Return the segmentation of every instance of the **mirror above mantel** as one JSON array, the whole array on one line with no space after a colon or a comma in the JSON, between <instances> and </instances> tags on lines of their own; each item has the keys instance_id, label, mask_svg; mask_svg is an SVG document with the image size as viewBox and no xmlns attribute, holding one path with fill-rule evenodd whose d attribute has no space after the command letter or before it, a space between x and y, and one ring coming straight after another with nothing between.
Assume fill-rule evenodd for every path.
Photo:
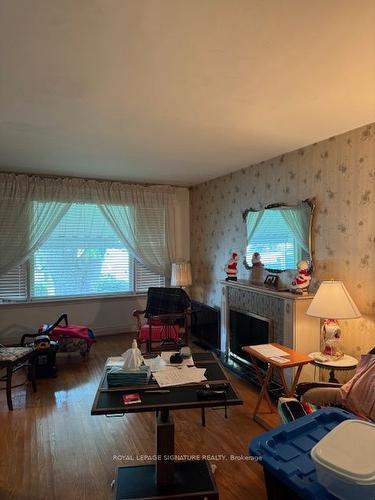
<instances>
[{"instance_id":1,"label":"mirror above mantel","mask_svg":"<svg viewBox=\"0 0 375 500\"><path fill-rule=\"evenodd\" d=\"M312 249L312 228L313 214L315 205L313 200L307 199L296 205L288 205L280 203L269 205L259 210L249 208L243 214L243 218L246 225L247 242L245 264L249 270L252 266L252 256L258 251L265 270L275 273L294 270L300 260L306 260L311 270L313 268Z\"/></svg>"}]
</instances>

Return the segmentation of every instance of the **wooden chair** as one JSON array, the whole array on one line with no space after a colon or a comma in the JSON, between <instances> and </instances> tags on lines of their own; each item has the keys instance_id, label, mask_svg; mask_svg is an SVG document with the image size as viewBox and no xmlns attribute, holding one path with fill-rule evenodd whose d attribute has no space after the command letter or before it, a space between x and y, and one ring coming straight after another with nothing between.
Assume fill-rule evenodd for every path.
<instances>
[{"instance_id":1,"label":"wooden chair","mask_svg":"<svg viewBox=\"0 0 375 500\"><path fill-rule=\"evenodd\" d=\"M24 367L30 367L30 376L34 393L36 390L36 385L35 368L36 358L34 355L34 349L30 347L19 346L11 347L2 347L0 349L0 369L6 369L6 375L0 378L0 381L6 382L6 392L8 408L11 412L13 409L12 398L11 394L12 388L24 385L22 384L18 384L12 387L12 377L15 372Z\"/></svg>"},{"instance_id":2,"label":"wooden chair","mask_svg":"<svg viewBox=\"0 0 375 500\"><path fill-rule=\"evenodd\" d=\"M157 287L151 287L148 291L147 305L145 310L135 310L132 315L136 318L138 333L137 341L139 345L146 344L146 351L151 352L157 350L178 350L183 346L188 344L189 338L191 313L190 300L188 296L184 290L179 288ZM146 323L142 323L142 316L146 319ZM157 347L153 348L156 343Z\"/></svg>"}]
</instances>

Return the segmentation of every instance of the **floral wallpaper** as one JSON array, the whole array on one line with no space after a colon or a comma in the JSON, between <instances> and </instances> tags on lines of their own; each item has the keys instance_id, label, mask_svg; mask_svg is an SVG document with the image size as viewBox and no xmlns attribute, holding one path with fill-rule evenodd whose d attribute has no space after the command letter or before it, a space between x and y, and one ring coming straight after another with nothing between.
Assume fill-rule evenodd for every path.
<instances>
[{"instance_id":1,"label":"floral wallpaper","mask_svg":"<svg viewBox=\"0 0 375 500\"><path fill-rule=\"evenodd\" d=\"M313 224L313 256L315 269L314 276L318 281L333 278L343 280L349 292L364 316L362 319L342 322L347 352L356 355L375 345L375 122L354 130L240 170L191 188L191 249L193 277L192 294L196 299L212 305L221 306L221 287L218 281L225 277L224 267L231 251L239 252L242 261L246 246L246 231L241 212L250 207L259 207L278 202L293 204L307 198L315 198L316 206ZM239 263L239 278L246 279L249 272Z\"/></svg>"}]
</instances>

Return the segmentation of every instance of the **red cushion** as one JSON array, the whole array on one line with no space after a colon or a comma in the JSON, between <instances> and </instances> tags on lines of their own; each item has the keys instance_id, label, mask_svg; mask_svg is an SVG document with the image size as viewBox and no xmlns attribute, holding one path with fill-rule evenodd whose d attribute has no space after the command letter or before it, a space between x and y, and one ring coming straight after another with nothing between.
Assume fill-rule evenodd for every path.
<instances>
[{"instance_id":1,"label":"red cushion","mask_svg":"<svg viewBox=\"0 0 375 500\"><path fill-rule=\"evenodd\" d=\"M163 324L161 320L152 319L152 326L153 325L158 326ZM149 318L147 321L147 325L148 323L149 325L151 320Z\"/></svg>"},{"instance_id":2,"label":"red cushion","mask_svg":"<svg viewBox=\"0 0 375 500\"><path fill-rule=\"evenodd\" d=\"M86 326L71 324L67 326L63 326L57 325L49 335L52 340L59 341L60 339L65 337L82 339L86 341L89 346L95 342L96 342L92 331ZM38 331L43 334L43 327Z\"/></svg>"},{"instance_id":3,"label":"red cushion","mask_svg":"<svg viewBox=\"0 0 375 500\"><path fill-rule=\"evenodd\" d=\"M179 335L180 325L175 325L166 327L161 325L155 326L155 324L152 328L151 340L155 342L160 342L167 339L177 340L179 339ZM141 342L146 342L149 338L149 325L146 324L142 326L138 334L138 340Z\"/></svg>"}]
</instances>

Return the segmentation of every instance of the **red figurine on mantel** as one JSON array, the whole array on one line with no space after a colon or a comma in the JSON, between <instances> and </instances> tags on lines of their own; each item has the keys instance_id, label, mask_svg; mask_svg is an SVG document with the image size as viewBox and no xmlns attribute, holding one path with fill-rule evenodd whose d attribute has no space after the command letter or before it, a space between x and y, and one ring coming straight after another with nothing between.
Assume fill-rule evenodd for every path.
<instances>
[{"instance_id":1,"label":"red figurine on mantel","mask_svg":"<svg viewBox=\"0 0 375 500\"><path fill-rule=\"evenodd\" d=\"M224 269L227 274L226 282L227 281L237 281L237 275L238 271L237 268L239 257L239 256L236 252L232 252L231 256L226 265Z\"/></svg>"},{"instance_id":2,"label":"red figurine on mantel","mask_svg":"<svg viewBox=\"0 0 375 500\"><path fill-rule=\"evenodd\" d=\"M309 263L305 260L300 260L297 265L297 273L291 285L291 290L296 293L302 293L307 292L311 279L311 275L309 268Z\"/></svg>"}]
</instances>

